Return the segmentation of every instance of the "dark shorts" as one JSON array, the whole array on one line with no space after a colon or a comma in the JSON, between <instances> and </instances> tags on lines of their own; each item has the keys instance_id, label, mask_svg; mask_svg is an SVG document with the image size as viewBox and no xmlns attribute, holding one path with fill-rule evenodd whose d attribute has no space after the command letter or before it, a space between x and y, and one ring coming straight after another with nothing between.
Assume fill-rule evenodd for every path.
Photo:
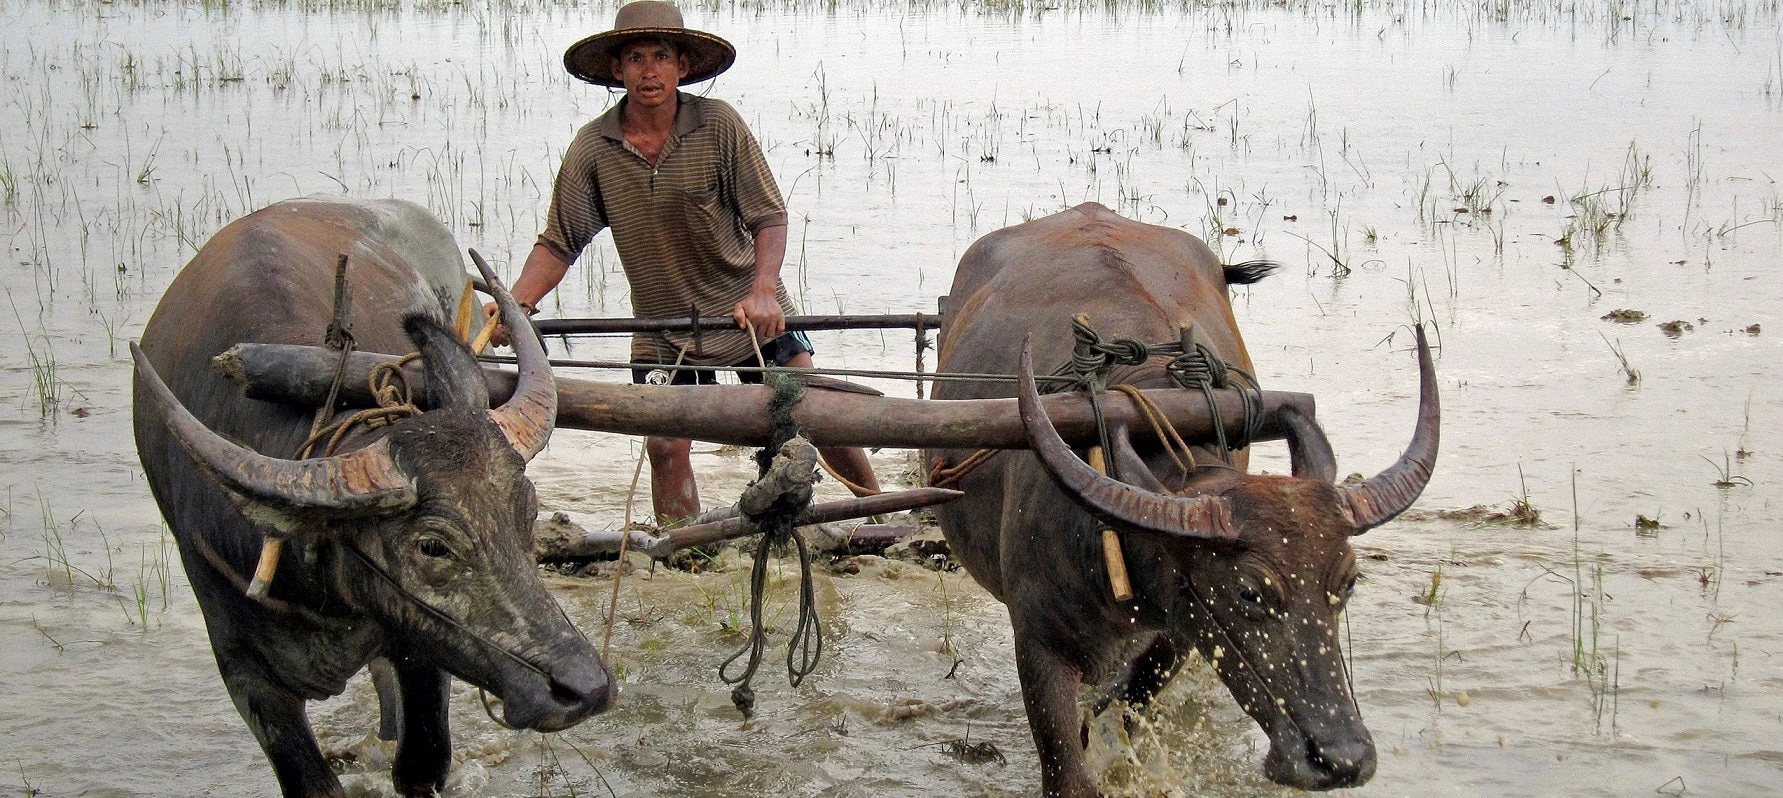
<instances>
[{"instance_id":1,"label":"dark shorts","mask_svg":"<svg viewBox=\"0 0 1783 798\"><path fill-rule=\"evenodd\" d=\"M713 368L665 368L669 363L634 361L639 366L632 369L633 383L638 384L663 384L676 385L717 384L717 371ZM815 352L805 332L796 331L786 333L766 343L762 348L763 356L773 361L775 365L783 366L800 354ZM738 372L738 378L742 383L757 384L762 382L762 374L758 372ZM732 367L754 367L760 365L752 354L743 361L736 363ZM656 380L651 380L651 375L656 372L662 373Z\"/></svg>"}]
</instances>

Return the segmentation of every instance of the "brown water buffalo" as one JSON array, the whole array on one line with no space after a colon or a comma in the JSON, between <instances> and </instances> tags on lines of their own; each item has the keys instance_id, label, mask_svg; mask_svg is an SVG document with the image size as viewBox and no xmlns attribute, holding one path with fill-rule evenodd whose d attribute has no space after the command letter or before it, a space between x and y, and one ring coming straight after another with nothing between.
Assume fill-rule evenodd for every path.
<instances>
[{"instance_id":1,"label":"brown water buffalo","mask_svg":"<svg viewBox=\"0 0 1783 798\"><path fill-rule=\"evenodd\" d=\"M1086 765L1078 699L1081 684L1112 683L1096 712L1116 698L1142 705L1170 680L1189 649L1198 650L1271 740L1266 775L1283 784L1315 789L1360 785L1372 776L1377 758L1349 688L1334 624L1359 573L1348 538L1386 521L1410 505L1428 479L1437 452L1438 412L1434 375L1419 329L1422 401L1414 440L1399 462L1360 486L1334 487L1335 461L1319 426L1296 409L1282 407L1276 420L1290 446L1293 476L1248 475L1243 451L1227 467L1208 446L1197 447L1193 473L1186 473L1153 444L1137 445L1121 428L1111 434L1114 480L1091 468L1056 435L1037 401L1031 374L1019 392L1032 451L1007 451L970 473L959 485L968 495L937 510L956 556L983 586L1006 604L1013 624L1017 666L1047 795L1094 796L1098 779ZM1184 232L1130 221L1097 204L1085 205L987 235L965 252L953 285L942 332L940 371L1003 374L1054 369L1073 355L1072 316L1085 313L1100 335L1154 343L1177 341L1185 323L1223 360L1248 370L1250 363L1229 308L1228 284L1258 280L1268 269L1224 267L1205 244ZM1099 534L1104 527L1118 530L1134 594L1127 602L1113 598ZM1162 357L1115 368L1108 381L1146 387L1169 386ZM990 381L941 384L939 399L1007 397L1017 386ZM969 451L934 452L957 464Z\"/></svg>"},{"instance_id":2,"label":"brown water buffalo","mask_svg":"<svg viewBox=\"0 0 1783 798\"><path fill-rule=\"evenodd\" d=\"M550 436L557 401L548 365L536 336L519 336L520 385L507 403L492 411L482 373L468 350L447 327L466 281L452 234L418 205L391 200L306 199L280 202L236 221L217 233L172 282L135 347L134 432L148 483L177 542L186 572L200 605L224 685L269 759L285 795L326 796L343 794L308 724L304 702L340 694L351 676L379 656L393 664L402 710L392 778L404 795L429 795L444 785L450 764L447 672L501 696L507 724L546 731L568 727L609 705L611 678L588 641L576 630L539 581L531 549L538 501L523 468ZM341 253L349 257L350 329L363 351L422 352L432 409L346 443L335 456L290 460L310 432L313 412L241 397L237 387L212 371L211 358L241 341L321 345L334 313L335 265ZM269 595L256 601L243 593L267 537L285 541ZM505 319L515 328L525 316L505 291L497 291Z\"/></svg>"}]
</instances>

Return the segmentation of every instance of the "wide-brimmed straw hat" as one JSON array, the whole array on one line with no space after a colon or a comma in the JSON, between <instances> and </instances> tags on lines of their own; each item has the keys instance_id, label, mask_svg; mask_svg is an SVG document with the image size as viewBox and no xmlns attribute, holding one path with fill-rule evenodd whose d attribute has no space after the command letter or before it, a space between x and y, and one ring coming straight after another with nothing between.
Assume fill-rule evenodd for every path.
<instances>
[{"instance_id":1,"label":"wide-brimmed straw hat","mask_svg":"<svg viewBox=\"0 0 1783 798\"><path fill-rule=\"evenodd\" d=\"M658 37L672 42L687 59L689 73L679 83L689 84L713 78L730 67L735 61L735 49L728 41L716 35L685 27L681 11L671 3L660 0L637 0L620 7L617 11L613 30L589 36L569 47L564 56L565 67L576 78L601 86L618 87L622 85L613 75L612 59L618 47L638 38Z\"/></svg>"}]
</instances>

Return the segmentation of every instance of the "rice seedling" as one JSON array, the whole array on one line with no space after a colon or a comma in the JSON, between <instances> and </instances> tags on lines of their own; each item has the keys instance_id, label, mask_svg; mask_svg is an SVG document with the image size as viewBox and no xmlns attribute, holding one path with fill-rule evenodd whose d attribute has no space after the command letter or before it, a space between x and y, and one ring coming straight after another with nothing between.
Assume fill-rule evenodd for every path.
<instances>
[{"instance_id":1,"label":"rice seedling","mask_svg":"<svg viewBox=\"0 0 1783 798\"><path fill-rule=\"evenodd\" d=\"M106 562L100 578L94 578L95 586L103 590L116 592L115 576L115 567L112 555L113 551L112 547L102 525L95 521L94 526L100 537L102 543L101 547L105 554ZM77 514L69 523L72 531L79 520L81 514Z\"/></svg>"},{"instance_id":2,"label":"rice seedling","mask_svg":"<svg viewBox=\"0 0 1783 798\"><path fill-rule=\"evenodd\" d=\"M1571 668L1573 673L1584 677L1595 721L1600 724L1605 709L1614 707L1619 691L1619 640L1612 642L1613 664L1605 658L1600 644L1604 630L1603 603L1606 593L1604 585L1604 556L1600 554L1591 558L1588 571L1580 540L1582 520L1579 510L1578 471L1575 467L1572 474L1573 524L1573 551L1570 578L1562 577L1572 585L1572 641Z\"/></svg>"},{"instance_id":3,"label":"rice seedling","mask_svg":"<svg viewBox=\"0 0 1783 798\"><path fill-rule=\"evenodd\" d=\"M1406 308L1409 324L1422 325L1426 318L1434 319L1436 315L1431 300L1426 276L1422 269L1416 266L1408 259L1406 276L1399 280L1406 288ZM1390 334L1386 340L1391 340L1394 334ZM1436 329L1440 336L1440 328ZM1440 340L1437 345L1440 350Z\"/></svg>"},{"instance_id":4,"label":"rice seedling","mask_svg":"<svg viewBox=\"0 0 1783 798\"><path fill-rule=\"evenodd\" d=\"M1506 517L1513 523L1523 526L1541 526L1541 511L1532 504L1529 498L1526 479L1520 461L1517 467L1519 476L1520 494L1512 499Z\"/></svg>"},{"instance_id":5,"label":"rice seedling","mask_svg":"<svg viewBox=\"0 0 1783 798\"><path fill-rule=\"evenodd\" d=\"M955 600L949 591L944 573L936 571L938 601L941 609L940 624L941 641L938 648L938 652L955 660L948 673L950 679L962 660L955 643L955 633L960 622L955 604Z\"/></svg>"},{"instance_id":6,"label":"rice seedling","mask_svg":"<svg viewBox=\"0 0 1783 798\"><path fill-rule=\"evenodd\" d=\"M7 295L25 344L27 360L31 373L33 391L38 404L41 419L53 420L62 399L63 381L59 378L54 350L47 335L34 337L27 328L8 288Z\"/></svg>"},{"instance_id":7,"label":"rice seedling","mask_svg":"<svg viewBox=\"0 0 1783 798\"><path fill-rule=\"evenodd\" d=\"M548 735L545 739L544 754L546 759L534 768L535 786L533 793L543 798L551 798L559 794L553 786L560 780L567 791L565 795L575 798L581 795L581 788L587 786L587 778L575 778L563 765L557 754L552 740L554 736ZM612 793L609 785L608 792Z\"/></svg>"},{"instance_id":8,"label":"rice seedling","mask_svg":"<svg viewBox=\"0 0 1783 798\"><path fill-rule=\"evenodd\" d=\"M1446 594L1446 590L1443 586L1443 563L1439 562L1435 570L1431 572L1426 588L1413 600L1425 607L1424 617L1428 619L1434 611L1439 613L1442 600Z\"/></svg>"},{"instance_id":9,"label":"rice seedling","mask_svg":"<svg viewBox=\"0 0 1783 798\"><path fill-rule=\"evenodd\" d=\"M1620 371L1626 378L1627 385L1631 387L1638 385L1641 379L1641 375L1638 369L1633 368L1620 346L1619 340L1613 342L1600 332L1600 336L1610 348L1618 362Z\"/></svg>"},{"instance_id":10,"label":"rice seedling","mask_svg":"<svg viewBox=\"0 0 1783 798\"><path fill-rule=\"evenodd\" d=\"M1726 489L1736 487L1750 487L1754 484L1748 477L1733 473L1731 456L1724 452L1724 457L1722 462L1718 464L1706 456L1698 455L1715 468L1717 477L1712 484L1718 488Z\"/></svg>"},{"instance_id":11,"label":"rice seedling","mask_svg":"<svg viewBox=\"0 0 1783 798\"><path fill-rule=\"evenodd\" d=\"M1686 145L1686 179L1684 199L1685 203L1683 228L1688 228L1692 214L1702 202L1701 192L1705 169L1703 160L1702 127L1700 120L1689 133Z\"/></svg>"},{"instance_id":12,"label":"rice seedling","mask_svg":"<svg viewBox=\"0 0 1783 798\"><path fill-rule=\"evenodd\" d=\"M815 126L808 143L807 155L813 155L820 159L827 158L833 159L839 136L833 130L830 109L830 95L827 74L823 66L820 62L812 75L816 83L817 100L808 113Z\"/></svg>"},{"instance_id":13,"label":"rice seedling","mask_svg":"<svg viewBox=\"0 0 1783 798\"><path fill-rule=\"evenodd\" d=\"M16 205L18 198L18 176L10 163L0 158L0 205L11 207Z\"/></svg>"},{"instance_id":14,"label":"rice seedling","mask_svg":"<svg viewBox=\"0 0 1783 798\"><path fill-rule=\"evenodd\" d=\"M1616 734L1619 726L1620 653L1619 636L1612 638L1610 660L1593 685L1592 700L1594 722L1598 730L1602 729L1604 715L1607 711L1610 716L1610 734Z\"/></svg>"},{"instance_id":15,"label":"rice seedling","mask_svg":"<svg viewBox=\"0 0 1783 798\"><path fill-rule=\"evenodd\" d=\"M167 611L169 604L171 573L171 565L173 553L169 548L170 537L167 527L163 523L158 542L158 552L153 561L154 566L153 573L157 580L161 602L161 611Z\"/></svg>"},{"instance_id":16,"label":"rice seedling","mask_svg":"<svg viewBox=\"0 0 1783 798\"><path fill-rule=\"evenodd\" d=\"M1170 114L1167 102L1161 99L1156 114L1142 114L1139 119L1139 125L1143 139L1150 142L1154 148L1162 148L1164 141L1164 129L1165 123Z\"/></svg>"},{"instance_id":17,"label":"rice seedling","mask_svg":"<svg viewBox=\"0 0 1783 798\"><path fill-rule=\"evenodd\" d=\"M1341 195L1335 205L1328 213L1331 223L1331 250L1323 250L1333 263L1333 277L1340 278L1349 276L1352 270L1343 256L1348 238L1348 228L1346 224L1340 228L1340 220L1342 201Z\"/></svg>"},{"instance_id":18,"label":"rice seedling","mask_svg":"<svg viewBox=\"0 0 1783 798\"><path fill-rule=\"evenodd\" d=\"M1447 659L1452 656L1459 657L1460 652L1446 650L1446 635L1444 623L1439 612L1434 633L1434 653L1431 673L1426 678L1427 685L1426 692L1431 699L1433 708L1438 715L1442 714L1443 698L1445 692L1444 673Z\"/></svg>"},{"instance_id":19,"label":"rice seedling","mask_svg":"<svg viewBox=\"0 0 1783 798\"><path fill-rule=\"evenodd\" d=\"M72 585L74 581L73 576L74 569L67 557L65 544L59 527L52 518L46 516L46 524L43 530L44 553L42 557L47 563L52 573L60 568L65 584Z\"/></svg>"}]
</instances>

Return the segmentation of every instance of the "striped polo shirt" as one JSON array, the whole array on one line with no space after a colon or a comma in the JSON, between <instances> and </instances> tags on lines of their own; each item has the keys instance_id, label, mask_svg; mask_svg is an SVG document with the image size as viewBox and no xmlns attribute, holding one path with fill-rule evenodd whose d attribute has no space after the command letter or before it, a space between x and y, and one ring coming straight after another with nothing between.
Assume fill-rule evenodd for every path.
<instances>
[{"instance_id":1,"label":"striped polo shirt","mask_svg":"<svg viewBox=\"0 0 1783 798\"><path fill-rule=\"evenodd\" d=\"M566 262L573 262L597 233L609 226L629 284L635 316L645 318L686 317L694 306L702 316L728 316L748 293L756 274L753 231L787 223L786 207L757 141L733 107L723 101L680 93L674 127L654 168L626 140L620 124L625 99L580 129L568 149L556 180L546 228L537 240ZM747 332L734 329L701 332L700 351L694 352L691 333L637 334L632 343L632 359L675 362L678 348L688 348L685 363L716 366L736 365L755 354ZM783 282L777 291L782 312L795 312Z\"/></svg>"}]
</instances>

